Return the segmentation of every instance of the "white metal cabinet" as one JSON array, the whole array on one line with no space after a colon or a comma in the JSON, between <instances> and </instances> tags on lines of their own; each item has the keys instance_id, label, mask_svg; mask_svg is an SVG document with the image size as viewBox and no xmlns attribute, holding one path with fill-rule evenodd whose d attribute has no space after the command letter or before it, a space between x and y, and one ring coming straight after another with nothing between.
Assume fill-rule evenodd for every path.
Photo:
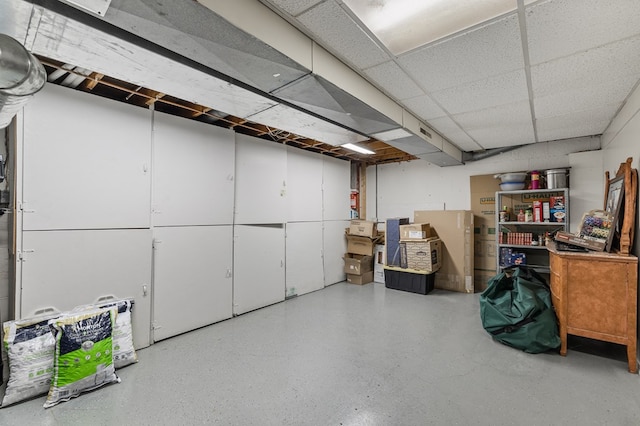
<instances>
[{"instance_id":1,"label":"white metal cabinet","mask_svg":"<svg viewBox=\"0 0 640 426\"><path fill-rule=\"evenodd\" d=\"M286 219L286 151L284 146L241 134L236 134L235 211L235 224L259 224L284 223Z\"/></svg>"},{"instance_id":2,"label":"white metal cabinet","mask_svg":"<svg viewBox=\"0 0 640 426\"><path fill-rule=\"evenodd\" d=\"M323 156L323 220L327 221L344 220L348 220L350 216L350 169L350 162Z\"/></svg>"},{"instance_id":3,"label":"white metal cabinet","mask_svg":"<svg viewBox=\"0 0 640 426\"><path fill-rule=\"evenodd\" d=\"M234 182L234 131L161 113L154 113L153 162L153 222L157 226L204 225L232 224L233 216Z\"/></svg>"},{"instance_id":4,"label":"white metal cabinet","mask_svg":"<svg viewBox=\"0 0 640 426\"><path fill-rule=\"evenodd\" d=\"M309 153L297 148L287 147L287 186L286 190L287 208L287 222L318 221L322 221L322 184L323 162L322 156L318 154Z\"/></svg>"},{"instance_id":5,"label":"white metal cabinet","mask_svg":"<svg viewBox=\"0 0 640 426\"><path fill-rule=\"evenodd\" d=\"M234 264L233 295L233 313L237 315L285 300L285 248L284 227L280 225L263 226L237 225L234 228Z\"/></svg>"},{"instance_id":6,"label":"white metal cabinet","mask_svg":"<svg viewBox=\"0 0 640 426\"><path fill-rule=\"evenodd\" d=\"M150 345L151 293L151 231L147 229L133 230L93 230L23 231L22 283L17 289L21 294L16 295L17 315L21 318L30 316L40 309L53 308L62 311L70 310L76 306L95 302L102 296L131 297L136 301L132 314L134 344L138 349Z\"/></svg>"},{"instance_id":7,"label":"white metal cabinet","mask_svg":"<svg viewBox=\"0 0 640 426\"><path fill-rule=\"evenodd\" d=\"M52 85L47 85L24 109L23 184L23 201L24 207L23 230L128 228L144 228L150 225L150 183L151 141L150 111Z\"/></svg>"},{"instance_id":8,"label":"white metal cabinet","mask_svg":"<svg viewBox=\"0 0 640 426\"><path fill-rule=\"evenodd\" d=\"M290 297L307 293L320 289L324 287L324 275L322 255L323 246L322 241L323 237L322 222L302 222L298 223L287 223L286 228L286 296Z\"/></svg>"},{"instance_id":9,"label":"white metal cabinet","mask_svg":"<svg viewBox=\"0 0 640 426\"><path fill-rule=\"evenodd\" d=\"M347 249L347 243L345 235L345 229L349 227L349 221L325 221L323 224L323 258L325 286L331 285L346 280L346 275L344 272L344 262L343 257Z\"/></svg>"},{"instance_id":10,"label":"white metal cabinet","mask_svg":"<svg viewBox=\"0 0 640 426\"><path fill-rule=\"evenodd\" d=\"M153 340L157 341L232 317L232 226L219 226L163 227L154 229L154 257Z\"/></svg>"}]
</instances>

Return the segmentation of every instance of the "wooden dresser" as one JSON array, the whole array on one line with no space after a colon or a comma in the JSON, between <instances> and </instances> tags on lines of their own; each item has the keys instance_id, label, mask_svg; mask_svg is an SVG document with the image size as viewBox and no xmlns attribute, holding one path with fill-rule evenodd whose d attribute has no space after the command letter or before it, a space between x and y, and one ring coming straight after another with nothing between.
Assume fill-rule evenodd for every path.
<instances>
[{"instance_id":1,"label":"wooden dresser","mask_svg":"<svg viewBox=\"0 0 640 426\"><path fill-rule=\"evenodd\" d=\"M637 256L603 252L570 252L557 250L554 242L547 246L550 256L551 280L550 284L553 304L558 318L561 341L560 355L566 356L568 334L621 344L627 346L628 366L630 373L637 373L636 349L637 341L637 269L638 260Z\"/></svg>"}]
</instances>

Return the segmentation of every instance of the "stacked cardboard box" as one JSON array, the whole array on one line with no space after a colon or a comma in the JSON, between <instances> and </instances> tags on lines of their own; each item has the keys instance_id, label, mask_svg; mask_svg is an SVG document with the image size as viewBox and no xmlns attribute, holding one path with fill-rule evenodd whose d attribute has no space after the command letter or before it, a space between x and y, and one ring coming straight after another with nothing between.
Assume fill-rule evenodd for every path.
<instances>
[{"instance_id":1,"label":"stacked cardboard box","mask_svg":"<svg viewBox=\"0 0 640 426\"><path fill-rule=\"evenodd\" d=\"M460 210L453 210L449 211L414 211L414 222L430 223L432 234L441 240L442 248L442 265L435 277L435 288L468 293L474 293L474 253L473 249L474 239L474 216L472 211Z\"/></svg>"},{"instance_id":2,"label":"stacked cardboard box","mask_svg":"<svg viewBox=\"0 0 640 426\"><path fill-rule=\"evenodd\" d=\"M384 266L385 274L385 287L422 294L426 294L433 289L434 281L434 273L441 267L441 241L431 236L431 227L429 223L407 223L399 225L399 241L398 245L399 259L399 265L389 265Z\"/></svg>"},{"instance_id":3,"label":"stacked cardboard box","mask_svg":"<svg viewBox=\"0 0 640 426\"><path fill-rule=\"evenodd\" d=\"M344 271L347 275L347 282L354 284L366 284L373 281L374 275L373 264L375 247L382 241L383 235L378 233L376 222L356 219L350 221L350 227L346 230L347 246L347 252L344 257L345 264Z\"/></svg>"}]
</instances>

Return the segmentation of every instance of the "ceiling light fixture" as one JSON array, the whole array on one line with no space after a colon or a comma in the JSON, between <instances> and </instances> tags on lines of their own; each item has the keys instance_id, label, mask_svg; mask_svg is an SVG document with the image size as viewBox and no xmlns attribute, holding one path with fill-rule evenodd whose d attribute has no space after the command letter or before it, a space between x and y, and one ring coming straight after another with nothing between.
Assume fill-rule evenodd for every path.
<instances>
[{"instance_id":1,"label":"ceiling light fixture","mask_svg":"<svg viewBox=\"0 0 640 426\"><path fill-rule=\"evenodd\" d=\"M349 150L357 152L363 154L372 155L370 154L375 154L375 152L357 145L350 143L345 144L340 146Z\"/></svg>"},{"instance_id":2,"label":"ceiling light fixture","mask_svg":"<svg viewBox=\"0 0 640 426\"><path fill-rule=\"evenodd\" d=\"M370 0L343 0L344 3L358 18L393 54L397 55L471 27L485 21L515 10L517 5L514 0L425 0L418 2L414 0L379 0L374 2ZM525 0L525 4L533 1Z\"/></svg>"}]
</instances>

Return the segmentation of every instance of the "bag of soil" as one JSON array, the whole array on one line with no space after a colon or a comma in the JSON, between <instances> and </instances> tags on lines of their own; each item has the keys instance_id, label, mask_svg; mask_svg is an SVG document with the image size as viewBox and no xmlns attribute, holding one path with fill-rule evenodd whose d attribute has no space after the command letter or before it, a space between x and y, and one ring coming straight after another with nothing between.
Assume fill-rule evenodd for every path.
<instances>
[{"instance_id":1,"label":"bag of soil","mask_svg":"<svg viewBox=\"0 0 640 426\"><path fill-rule=\"evenodd\" d=\"M8 360L9 372L9 377L2 402L3 407L48 393L53 373L55 339L48 326L49 321L59 317L60 313L46 315L5 322L3 326L4 334L4 345Z\"/></svg>"},{"instance_id":2,"label":"bag of soil","mask_svg":"<svg viewBox=\"0 0 640 426\"><path fill-rule=\"evenodd\" d=\"M78 396L83 393L120 380L116 374L113 362L113 329L118 309L112 308L91 311L75 312L50 321L49 325L55 337L54 370L50 388L44 407L48 408L62 402Z\"/></svg>"}]
</instances>

